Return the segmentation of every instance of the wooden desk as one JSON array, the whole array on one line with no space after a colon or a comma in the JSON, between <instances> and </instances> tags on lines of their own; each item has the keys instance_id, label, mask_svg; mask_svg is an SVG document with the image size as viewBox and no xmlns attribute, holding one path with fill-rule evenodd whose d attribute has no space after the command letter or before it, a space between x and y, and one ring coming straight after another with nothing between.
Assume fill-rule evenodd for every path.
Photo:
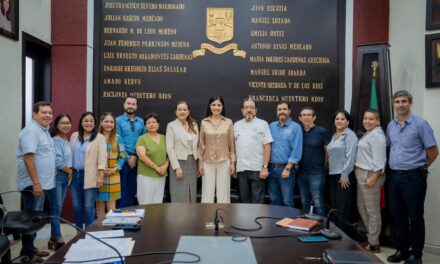
<instances>
[{"instance_id":1,"label":"wooden desk","mask_svg":"<svg viewBox=\"0 0 440 264\"><path fill-rule=\"evenodd\" d=\"M257 216L286 217L292 217L300 214L299 210L293 208L260 204L194 204L167 203L154 205L138 206L145 209L145 216L139 231L131 232L126 230L126 237L132 237L136 242L133 250L133 254L151 251L176 251L180 236L194 236L198 235L205 236L229 236L221 229L217 234L212 230L206 230L206 222L213 222L215 210L222 207L226 212L222 211L219 214L223 216L226 230L231 225L244 228L253 228L257 226L254 221ZM262 236L290 234L294 237L272 238L259 239L255 237L251 239L253 247L258 263L322 263L322 261L304 259L304 257L322 257L322 252L326 249L362 250L361 248L340 230L333 226L331 226L342 234L342 240L331 240L327 243L302 243L297 240L297 236L303 236L308 234L297 234L291 230L274 225L277 220L264 219L259 221L263 224L263 229L256 232L241 232L249 235ZM174 256L169 255L165 256L149 256L126 259L126 263L132 264L137 263L155 263L167 260L172 260ZM71 243L79 239L77 237L53 255L49 260L62 260ZM86 231L108 230L110 227L103 227L99 218ZM371 260L376 263L382 263L377 257Z\"/></svg>"}]
</instances>

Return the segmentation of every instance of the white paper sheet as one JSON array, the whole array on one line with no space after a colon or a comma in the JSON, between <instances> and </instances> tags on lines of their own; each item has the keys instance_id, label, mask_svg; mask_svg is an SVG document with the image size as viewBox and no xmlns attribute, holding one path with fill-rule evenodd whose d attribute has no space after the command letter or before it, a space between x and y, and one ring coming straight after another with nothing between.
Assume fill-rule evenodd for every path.
<instances>
[{"instance_id":1,"label":"white paper sheet","mask_svg":"<svg viewBox=\"0 0 440 264\"><path fill-rule=\"evenodd\" d=\"M120 261L120 260L116 252L111 248L97 240L93 239L81 239L71 246L69 250L65 256L65 261L85 261L95 259L98 259L92 263L103 263L116 262ZM130 238L108 238L102 240L115 248L122 256L131 254L131 251L133 248L134 241Z\"/></svg>"},{"instance_id":2,"label":"white paper sheet","mask_svg":"<svg viewBox=\"0 0 440 264\"><path fill-rule=\"evenodd\" d=\"M88 234L90 234L98 238L106 238L123 237L124 235L124 230L120 229L118 230L108 230L104 231L88 232ZM85 239L94 239L90 236L86 235Z\"/></svg>"}]
</instances>

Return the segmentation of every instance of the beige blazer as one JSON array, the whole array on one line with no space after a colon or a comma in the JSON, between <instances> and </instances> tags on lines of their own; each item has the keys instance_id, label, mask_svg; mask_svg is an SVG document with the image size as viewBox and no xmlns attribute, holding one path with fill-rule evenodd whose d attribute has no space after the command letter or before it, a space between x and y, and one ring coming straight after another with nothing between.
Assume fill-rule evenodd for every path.
<instances>
[{"instance_id":1,"label":"beige blazer","mask_svg":"<svg viewBox=\"0 0 440 264\"><path fill-rule=\"evenodd\" d=\"M98 178L98 170L105 170L107 167L107 153L105 136L98 133L95 139L87 145L84 167L84 189L96 188L97 187L96 183ZM72 149L72 154L74 145L78 139L78 132L74 132L70 138L70 142Z\"/></svg>"},{"instance_id":2,"label":"beige blazer","mask_svg":"<svg viewBox=\"0 0 440 264\"><path fill-rule=\"evenodd\" d=\"M192 146L188 146L188 137L180 121L176 120L171 122L167 125L166 134L166 146L168 157L170 161L172 169L176 169L180 168L179 160L187 160L190 150L192 150L192 154L197 161L198 155L197 150L198 140L198 133L199 135L197 124L194 124L197 134L191 134L193 143Z\"/></svg>"}]
</instances>

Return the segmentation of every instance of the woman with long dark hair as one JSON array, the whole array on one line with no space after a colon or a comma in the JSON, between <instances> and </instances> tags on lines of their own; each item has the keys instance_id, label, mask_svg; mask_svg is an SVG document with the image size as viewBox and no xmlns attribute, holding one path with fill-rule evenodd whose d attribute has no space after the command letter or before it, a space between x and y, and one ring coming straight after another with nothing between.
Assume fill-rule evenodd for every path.
<instances>
[{"instance_id":1,"label":"woman with long dark hair","mask_svg":"<svg viewBox=\"0 0 440 264\"><path fill-rule=\"evenodd\" d=\"M223 98L219 96L214 96L209 99L206 116L201 123L198 153L199 159L199 174L203 176L202 183L202 203L214 203L214 197L217 196L217 203L230 203L230 178L235 172L235 164L236 158L234 133L232 120L225 117L225 108Z\"/></svg>"},{"instance_id":2,"label":"woman with long dark hair","mask_svg":"<svg viewBox=\"0 0 440 264\"><path fill-rule=\"evenodd\" d=\"M51 135L54 143L56 168L57 170L55 178L55 188L52 190L51 201L52 216L61 217L61 214L65 197L68 189L68 185L72 177L72 151L67 136L71 129L71 117L67 114L60 114L55 117L54 123L51 129ZM57 250L65 244L61 233L60 220L56 218L51 218L51 237L48 243L48 248Z\"/></svg>"},{"instance_id":3,"label":"woman with long dark hair","mask_svg":"<svg viewBox=\"0 0 440 264\"><path fill-rule=\"evenodd\" d=\"M167 125L166 136L166 144L167 152L172 168L170 171L170 186L171 202L196 202L197 182L197 161L198 129L197 124L191 116L188 104L184 101L179 101L176 106L175 115L176 115L176 119Z\"/></svg>"},{"instance_id":4,"label":"woman with long dark hair","mask_svg":"<svg viewBox=\"0 0 440 264\"><path fill-rule=\"evenodd\" d=\"M329 162L329 174L328 181L330 201L329 200L330 209L337 209L345 218L351 222L355 222L357 216L356 209L356 180L353 171L356 158L358 140L354 132L349 127L351 116L346 110L340 110L335 113L333 118L336 131L327 147ZM336 225L341 222L335 221Z\"/></svg>"},{"instance_id":5,"label":"woman with long dark hair","mask_svg":"<svg viewBox=\"0 0 440 264\"><path fill-rule=\"evenodd\" d=\"M0 28L1 28L10 32L12 31L11 22L11 15L10 0L0 0Z\"/></svg>"},{"instance_id":6,"label":"woman with long dark hair","mask_svg":"<svg viewBox=\"0 0 440 264\"><path fill-rule=\"evenodd\" d=\"M73 177L71 185L71 190L75 219L75 223L77 227L82 228L91 224L95 218L95 204L97 189L103 185L104 172L107 168L107 159L106 142L105 137L97 132L96 125L96 118L92 112L85 112L81 116L77 132L73 133L71 137L70 142L73 152Z\"/></svg>"}]
</instances>

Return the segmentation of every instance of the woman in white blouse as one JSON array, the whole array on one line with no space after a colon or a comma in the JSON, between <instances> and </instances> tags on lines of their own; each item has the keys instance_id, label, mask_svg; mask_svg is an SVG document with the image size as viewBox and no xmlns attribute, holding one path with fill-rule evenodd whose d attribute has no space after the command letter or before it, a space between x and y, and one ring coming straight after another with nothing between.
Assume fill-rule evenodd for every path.
<instances>
[{"instance_id":1,"label":"woman in white blouse","mask_svg":"<svg viewBox=\"0 0 440 264\"><path fill-rule=\"evenodd\" d=\"M188 104L184 101L179 101L176 106L175 114L177 119L168 124L166 132L166 146L168 157L170 161L172 169L170 171L170 186L171 202L196 202L197 182L197 161L198 130L197 124L190 114L190 110Z\"/></svg>"},{"instance_id":2,"label":"woman in white blouse","mask_svg":"<svg viewBox=\"0 0 440 264\"><path fill-rule=\"evenodd\" d=\"M355 173L357 181L357 204L360 215L367 229L368 243L364 243L364 248L375 253L380 253L379 237L381 229L380 194L380 190L385 180L384 172L386 161L386 138L384 133L380 126L380 120L379 113L375 110L368 110L364 112L363 123L366 132L363 137L359 140L357 155L355 166Z\"/></svg>"}]
</instances>

